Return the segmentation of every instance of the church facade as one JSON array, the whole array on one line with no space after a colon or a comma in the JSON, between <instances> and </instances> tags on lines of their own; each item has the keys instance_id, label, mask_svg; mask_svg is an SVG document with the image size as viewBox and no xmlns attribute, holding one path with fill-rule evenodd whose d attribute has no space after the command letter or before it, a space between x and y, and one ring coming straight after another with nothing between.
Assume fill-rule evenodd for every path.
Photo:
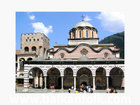
<instances>
[{"instance_id":1,"label":"church facade","mask_svg":"<svg viewBox=\"0 0 140 105\"><path fill-rule=\"evenodd\" d=\"M83 20L76 24L69 32L68 45L56 45L49 49L49 39L45 35L41 33L27 34L22 34L21 39L21 49L17 51L17 62L16 79L17 85L21 84L25 88L30 88L28 87L44 89L49 89L53 86L56 89L67 89L73 86L74 88L78 90L82 84L87 86L91 86L95 90L101 90L113 87L113 88L120 89L124 88L123 83L125 70L124 67L124 59L120 59L120 49L115 47L114 44L99 44L98 31L93 25Z\"/></svg>"}]
</instances>

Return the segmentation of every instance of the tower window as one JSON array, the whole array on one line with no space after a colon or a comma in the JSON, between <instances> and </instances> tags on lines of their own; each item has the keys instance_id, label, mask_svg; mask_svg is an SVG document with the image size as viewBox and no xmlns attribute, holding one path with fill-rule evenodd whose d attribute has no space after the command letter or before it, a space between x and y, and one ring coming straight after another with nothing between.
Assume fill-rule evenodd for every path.
<instances>
[{"instance_id":1,"label":"tower window","mask_svg":"<svg viewBox=\"0 0 140 105\"><path fill-rule=\"evenodd\" d=\"M32 51L36 51L36 47L34 45L32 48Z\"/></svg>"},{"instance_id":2,"label":"tower window","mask_svg":"<svg viewBox=\"0 0 140 105\"><path fill-rule=\"evenodd\" d=\"M24 50L25 52L29 52L29 48L27 47L25 47Z\"/></svg>"},{"instance_id":3,"label":"tower window","mask_svg":"<svg viewBox=\"0 0 140 105\"><path fill-rule=\"evenodd\" d=\"M86 30L86 38L88 38L88 30Z\"/></svg>"},{"instance_id":4,"label":"tower window","mask_svg":"<svg viewBox=\"0 0 140 105\"><path fill-rule=\"evenodd\" d=\"M82 38L82 33L83 32L79 31L79 38Z\"/></svg>"},{"instance_id":5,"label":"tower window","mask_svg":"<svg viewBox=\"0 0 140 105\"><path fill-rule=\"evenodd\" d=\"M39 39L36 40L39 41Z\"/></svg>"}]
</instances>

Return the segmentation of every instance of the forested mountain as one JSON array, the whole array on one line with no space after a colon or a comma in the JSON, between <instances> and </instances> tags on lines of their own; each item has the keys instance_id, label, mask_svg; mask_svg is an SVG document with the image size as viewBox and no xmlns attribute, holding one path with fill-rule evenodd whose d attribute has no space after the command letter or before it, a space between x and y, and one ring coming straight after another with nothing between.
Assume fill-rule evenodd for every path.
<instances>
[{"instance_id":1,"label":"forested mountain","mask_svg":"<svg viewBox=\"0 0 140 105\"><path fill-rule=\"evenodd\" d=\"M121 33L117 33L113 35L109 36L105 38L98 43L103 44L113 43L117 48L120 48L120 57L123 58L124 58L124 32L119 32Z\"/></svg>"}]
</instances>

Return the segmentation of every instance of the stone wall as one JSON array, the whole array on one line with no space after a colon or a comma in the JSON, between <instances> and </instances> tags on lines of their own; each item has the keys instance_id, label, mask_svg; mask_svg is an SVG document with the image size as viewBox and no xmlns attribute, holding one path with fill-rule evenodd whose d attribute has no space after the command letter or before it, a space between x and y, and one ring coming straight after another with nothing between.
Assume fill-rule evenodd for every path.
<instances>
[{"instance_id":1,"label":"stone wall","mask_svg":"<svg viewBox=\"0 0 140 105\"><path fill-rule=\"evenodd\" d=\"M98 53L95 52L90 49L89 47L85 46L81 46L77 48L74 52L70 53L69 53L64 50L60 50L56 53L54 54L54 58L61 58L61 54L64 53L64 58L76 58L77 59L81 57L82 56L81 51L82 49L86 49L88 51L86 55L88 58L104 58L104 54L107 53L108 53L107 59L108 58L116 58L116 55L109 50L108 49L104 49Z\"/></svg>"},{"instance_id":2,"label":"stone wall","mask_svg":"<svg viewBox=\"0 0 140 105\"><path fill-rule=\"evenodd\" d=\"M47 36L42 33L34 33L32 34L22 34L21 37L21 53L35 53L41 57L45 58L46 57L46 53L49 48L49 40ZM28 47L29 49L29 51L27 52L25 52L25 47ZM32 51L32 47L36 47L36 51Z\"/></svg>"}]
</instances>

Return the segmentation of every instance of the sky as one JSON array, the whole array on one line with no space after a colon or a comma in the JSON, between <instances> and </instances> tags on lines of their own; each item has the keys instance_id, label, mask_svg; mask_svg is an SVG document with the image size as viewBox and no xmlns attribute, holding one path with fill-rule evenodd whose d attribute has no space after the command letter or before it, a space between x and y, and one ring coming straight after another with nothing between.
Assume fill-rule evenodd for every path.
<instances>
[{"instance_id":1,"label":"sky","mask_svg":"<svg viewBox=\"0 0 140 105\"><path fill-rule=\"evenodd\" d=\"M122 13L118 12L16 12L16 49L20 49L20 40L21 34L31 33L38 32L44 33L49 39L50 41L50 48L54 46L56 44L68 44L69 32L74 26L77 23L82 21L82 15L84 15L84 20L92 24L98 31L98 36L99 40L101 40L108 36L112 35L116 33L124 31L124 16Z\"/></svg>"}]
</instances>

